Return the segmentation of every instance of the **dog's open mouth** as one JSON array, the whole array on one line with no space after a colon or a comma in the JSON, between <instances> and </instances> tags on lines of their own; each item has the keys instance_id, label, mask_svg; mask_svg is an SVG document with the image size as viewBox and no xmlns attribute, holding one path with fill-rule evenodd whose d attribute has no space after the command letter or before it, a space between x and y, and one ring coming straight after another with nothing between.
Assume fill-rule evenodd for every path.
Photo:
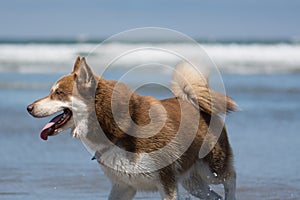
<instances>
[{"instance_id":1,"label":"dog's open mouth","mask_svg":"<svg viewBox=\"0 0 300 200\"><path fill-rule=\"evenodd\" d=\"M55 117L48 123L47 123L41 131L40 136L43 140L47 140L49 135L50 136L57 134L59 132L59 128L60 128L64 125L71 119L72 115L72 111L68 109L64 109L62 114L60 114Z\"/></svg>"}]
</instances>

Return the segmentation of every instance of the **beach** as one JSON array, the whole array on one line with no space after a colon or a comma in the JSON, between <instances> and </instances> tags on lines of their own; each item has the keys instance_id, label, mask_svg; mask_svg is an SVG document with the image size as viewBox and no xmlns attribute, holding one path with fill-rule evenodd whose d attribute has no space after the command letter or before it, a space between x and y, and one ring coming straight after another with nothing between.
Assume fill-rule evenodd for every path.
<instances>
[{"instance_id":1,"label":"beach","mask_svg":"<svg viewBox=\"0 0 300 200\"><path fill-rule=\"evenodd\" d=\"M26 200L45 199L107 199L111 186L109 181L97 163L91 160L92 156L80 141L71 137L68 131L44 141L40 140L39 133L44 124L48 122L51 118L35 119L27 113L26 106L35 100L47 95L52 84L60 77L66 73L71 72L76 55L88 55L89 51L95 44L87 43L79 44L75 43L51 44L46 43L30 44L23 44L1 43L0 48L0 126L0 199L21 199ZM300 125L300 55L300 44L282 43L267 44L254 42L250 44L230 44L216 43L203 45L207 52L216 63L221 72L227 94L235 100L242 110L226 116L228 133L235 157L234 161L237 173L237 199L245 200L260 199L300 199L300 164L299 153L300 137L299 133ZM124 67L117 68L104 75L109 79L118 79L130 66L145 60L124 61ZM172 95L167 92L153 88L148 91L146 87L142 94L151 95L161 99ZM138 193L135 199L161 199L157 193ZM101 60L116 48L122 48L126 45L136 44L113 44L100 56L96 54ZM155 72L149 72L146 77L150 80L155 78L162 79L170 75L166 72L160 76ZM181 188L180 188L180 199L194 199ZM133 85L138 84L140 80L146 78L141 75L132 80ZM221 186L213 186L218 192L223 193ZM167 45L177 45L181 48L188 48L182 44L163 44ZM166 63L173 62L167 58L163 58Z\"/></svg>"}]
</instances>

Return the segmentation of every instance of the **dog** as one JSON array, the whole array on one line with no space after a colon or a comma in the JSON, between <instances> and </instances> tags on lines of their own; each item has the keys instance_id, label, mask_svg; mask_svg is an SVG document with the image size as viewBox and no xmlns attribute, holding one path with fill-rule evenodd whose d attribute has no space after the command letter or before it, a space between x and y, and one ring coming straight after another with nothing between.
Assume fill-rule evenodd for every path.
<instances>
[{"instance_id":1,"label":"dog","mask_svg":"<svg viewBox=\"0 0 300 200\"><path fill-rule=\"evenodd\" d=\"M178 198L178 184L182 185L191 195L201 199L224 199L210 188L209 184L223 184L225 191L225 200L236 200L236 174L233 164L233 154L229 142L225 126L220 116L239 109L237 104L229 97L209 89L206 78L199 75L189 63L185 62L179 63L174 71L171 87L174 94L172 98L158 100L150 96L142 96L133 92L125 84L105 79L95 74L88 65L85 58L77 57L72 72L58 80L52 87L49 95L34 102L27 107L28 112L33 116L39 118L46 117L61 112L55 117L42 129L40 137L45 140L66 130L71 128L71 135L82 140L85 144L89 148L95 153L93 159L96 159L112 183L112 189L109 196L110 200L120 199L125 200L133 199L137 191L158 191L163 200L174 200Z\"/></svg>"}]
</instances>

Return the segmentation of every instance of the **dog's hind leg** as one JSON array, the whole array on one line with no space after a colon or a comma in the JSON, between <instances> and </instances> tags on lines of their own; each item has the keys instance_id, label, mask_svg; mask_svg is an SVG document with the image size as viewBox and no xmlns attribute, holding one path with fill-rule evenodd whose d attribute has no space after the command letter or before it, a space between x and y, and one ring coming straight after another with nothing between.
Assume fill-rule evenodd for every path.
<instances>
[{"instance_id":1,"label":"dog's hind leg","mask_svg":"<svg viewBox=\"0 0 300 200\"><path fill-rule=\"evenodd\" d=\"M212 190L211 190L209 186L197 173L192 173L188 178L184 179L181 183L184 188L192 195L198 198L208 200L221 200L222 198L222 197Z\"/></svg>"},{"instance_id":2,"label":"dog's hind leg","mask_svg":"<svg viewBox=\"0 0 300 200\"><path fill-rule=\"evenodd\" d=\"M184 188L192 195L201 199L210 200L219 200L223 199L222 197L210 188L209 184L210 179L208 177L212 175L207 165L200 160L198 160L193 166L183 179L181 179L181 183Z\"/></svg>"},{"instance_id":3,"label":"dog's hind leg","mask_svg":"<svg viewBox=\"0 0 300 200\"><path fill-rule=\"evenodd\" d=\"M133 188L129 186L121 184L114 184L109 196L109 200L132 200L136 193L136 190Z\"/></svg>"},{"instance_id":4,"label":"dog's hind leg","mask_svg":"<svg viewBox=\"0 0 300 200\"><path fill-rule=\"evenodd\" d=\"M224 185L225 195L225 200L236 200L236 195L235 197L236 191L236 174L234 170L235 169L231 170L230 174L229 174L228 178L225 179L223 185Z\"/></svg>"},{"instance_id":5,"label":"dog's hind leg","mask_svg":"<svg viewBox=\"0 0 300 200\"><path fill-rule=\"evenodd\" d=\"M177 187L176 189L174 188L170 189L172 188L167 189L162 187L163 188L159 188L159 191L162 198L162 200L176 200L177 198Z\"/></svg>"},{"instance_id":6,"label":"dog's hind leg","mask_svg":"<svg viewBox=\"0 0 300 200\"><path fill-rule=\"evenodd\" d=\"M157 186L157 188L160 193L162 200L176 200L177 198L177 181L173 172L170 167L167 167L160 172L160 182Z\"/></svg>"}]
</instances>

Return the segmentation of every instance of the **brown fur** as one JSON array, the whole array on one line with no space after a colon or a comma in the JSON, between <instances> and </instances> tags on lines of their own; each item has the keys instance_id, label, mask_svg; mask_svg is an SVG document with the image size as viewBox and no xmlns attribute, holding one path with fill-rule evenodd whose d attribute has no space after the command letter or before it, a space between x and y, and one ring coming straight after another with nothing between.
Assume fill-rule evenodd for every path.
<instances>
[{"instance_id":1,"label":"brown fur","mask_svg":"<svg viewBox=\"0 0 300 200\"><path fill-rule=\"evenodd\" d=\"M151 104L159 102L164 106L168 114L167 122L161 131L154 136L149 138L145 138L133 137L127 134L118 127L114 120L111 109L112 94L114 85L118 82L112 81L108 81L102 78L98 77L98 86L96 90L96 112L101 127L106 135L112 142L128 151L139 153L143 152L148 153L160 149L170 142L174 137L178 130L181 118L179 101L185 105L186 109L196 110L192 105L175 98L166 99L159 101L153 98L154 97L141 96L137 94L133 94L130 101L129 108L133 121L137 124L142 126L149 123L149 108ZM225 176L225 172L227 169L227 165L232 159L232 152L229 143L225 127L224 128L217 143L212 150L204 159L215 173ZM182 164L181 171L184 172L194 163L198 156L199 150L207 133L211 118L210 113L200 112L200 119L198 132L192 144L185 153L179 159ZM124 85L124 94L131 92L129 88ZM122 99L122 92L118 98Z\"/></svg>"},{"instance_id":2,"label":"brown fur","mask_svg":"<svg viewBox=\"0 0 300 200\"><path fill-rule=\"evenodd\" d=\"M198 107L189 101L182 98L175 97L162 100L158 100L149 96L141 96L131 91L126 85L113 81L107 80L92 73L91 69L87 65L85 59L77 57L72 73L64 77L57 82L58 88L53 88L49 96L51 100L69 101L72 95L81 95L85 98L85 94L75 94L73 90L74 85L82 79L88 80L87 85L82 85L95 93L94 97L94 103L87 106L95 107L97 119L102 130L108 139L114 144L127 151L137 153L150 153L161 149L172 142L172 144L162 157L157 157L157 162L168 162L170 158L174 158L174 162L159 170L160 179L165 192L171 200L175 194L178 177L188 172L200 159L208 166L211 173L216 173L220 182L232 176L235 178L235 173L232 164L233 157L231 148L229 143L225 126L219 115L236 110L237 106L232 99L209 89L203 82L198 85L201 89L196 90L197 94L190 99L193 103L197 102ZM150 109L156 106L160 107L164 109L154 109L152 118L159 118L164 115L166 120L163 127L153 136L144 138L139 137L141 133L133 127L134 124L144 127L151 123L150 113ZM182 147L183 142L193 134L196 134L188 147L182 155L178 153ZM199 159L199 154L200 148L204 145L211 150L205 157ZM112 101L118 111L116 115L113 115ZM121 120L122 129L115 120L116 117ZM192 172L192 178L197 179L198 173ZM221 127L221 133L217 140L218 127ZM125 114L129 109L130 121ZM99 161L102 166L106 163ZM215 119L212 124L212 117ZM127 94L132 94L129 98ZM77 91L80 93L80 87ZM34 115L32 109L30 112ZM124 101L128 98L128 102ZM165 109L165 113L161 111ZM82 65L86 66L84 69Z\"/></svg>"}]
</instances>

